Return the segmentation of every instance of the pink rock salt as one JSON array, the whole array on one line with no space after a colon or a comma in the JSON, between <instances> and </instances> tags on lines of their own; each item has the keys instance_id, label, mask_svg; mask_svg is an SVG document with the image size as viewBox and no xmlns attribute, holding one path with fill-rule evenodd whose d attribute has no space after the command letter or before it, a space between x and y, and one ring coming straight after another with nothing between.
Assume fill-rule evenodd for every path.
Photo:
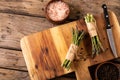
<instances>
[{"instance_id":1,"label":"pink rock salt","mask_svg":"<svg viewBox=\"0 0 120 80\"><path fill-rule=\"evenodd\" d=\"M49 18L53 21L61 21L67 18L69 14L70 10L69 11L69 7L65 2L59 1L55 1L51 3L47 6L47 14Z\"/></svg>"}]
</instances>

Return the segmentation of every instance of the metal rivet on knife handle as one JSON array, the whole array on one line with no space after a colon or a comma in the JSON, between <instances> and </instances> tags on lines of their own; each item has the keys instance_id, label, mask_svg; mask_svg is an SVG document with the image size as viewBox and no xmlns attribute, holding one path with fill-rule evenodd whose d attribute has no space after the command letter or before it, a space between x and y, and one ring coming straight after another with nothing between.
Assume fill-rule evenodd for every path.
<instances>
[{"instance_id":1,"label":"metal rivet on knife handle","mask_svg":"<svg viewBox=\"0 0 120 80\"><path fill-rule=\"evenodd\" d=\"M107 29L111 28L110 24L109 17L106 4L103 4L102 7L104 11L104 15L106 23L106 27Z\"/></svg>"}]
</instances>

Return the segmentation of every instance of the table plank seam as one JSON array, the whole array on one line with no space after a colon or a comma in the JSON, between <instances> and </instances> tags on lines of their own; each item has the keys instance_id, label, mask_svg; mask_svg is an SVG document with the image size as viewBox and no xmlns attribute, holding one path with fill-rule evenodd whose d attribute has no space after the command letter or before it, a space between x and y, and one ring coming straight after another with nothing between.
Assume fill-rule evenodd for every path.
<instances>
[{"instance_id":1,"label":"table plank seam","mask_svg":"<svg viewBox=\"0 0 120 80\"><path fill-rule=\"evenodd\" d=\"M26 12L20 12L7 9L4 10L0 10L0 13L4 13L17 15L27 16L31 17L44 18L46 17L38 15L33 15Z\"/></svg>"}]
</instances>

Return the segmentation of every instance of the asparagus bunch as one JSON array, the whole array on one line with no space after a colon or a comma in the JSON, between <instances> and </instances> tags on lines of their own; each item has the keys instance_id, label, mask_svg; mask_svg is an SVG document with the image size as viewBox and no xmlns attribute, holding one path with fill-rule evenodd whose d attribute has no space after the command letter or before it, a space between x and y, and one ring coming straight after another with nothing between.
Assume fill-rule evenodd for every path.
<instances>
[{"instance_id":1,"label":"asparagus bunch","mask_svg":"<svg viewBox=\"0 0 120 80\"><path fill-rule=\"evenodd\" d=\"M97 55L102 51L104 51L104 49L101 43L97 33L97 28L95 27L97 27L95 19L92 14L88 14L85 16L85 20L88 30L89 34L90 34L92 45L92 58L93 58Z\"/></svg>"},{"instance_id":2,"label":"asparagus bunch","mask_svg":"<svg viewBox=\"0 0 120 80\"><path fill-rule=\"evenodd\" d=\"M78 46L79 46L81 41L84 37L85 36L85 32L83 30L79 31L77 28L76 30L72 28L72 43Z\"/></svg>"},{"instance_id":3,"label":"asparagus bunch","mask_svg":"<svg viewBox=\"0 0 120 80\"><path fill-rule=\"evenodd\" d=\"M62 65L62 67L66 68L68 71L70 68L71 64L73 61L75 57L75 55L76 55L79 48L80 43L83 38L85 34L85 33L82 29L80 32L77 28L75 29L72 28L72 44L71 44L67 53L66 58Z\"/></svg>"}]
</instances>

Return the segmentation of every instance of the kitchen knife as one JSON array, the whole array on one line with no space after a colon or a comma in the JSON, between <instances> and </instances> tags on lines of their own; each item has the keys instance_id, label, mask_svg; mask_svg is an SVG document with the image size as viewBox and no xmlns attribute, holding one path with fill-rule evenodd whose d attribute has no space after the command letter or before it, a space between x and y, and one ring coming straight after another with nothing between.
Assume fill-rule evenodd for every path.
<instances>
[{"instance_id":1,"label":"kitchen knife","mask_svg":"<svg viewBox=\"0 0 120 80\"><path fill-rule=\"evenodd\" d=\"M104 12L104 16L106 23L106 28L107 34L109 41L110 46L113 54L116 59L118 57L116 49L114 40L112 31L109 19L109 17L106 4L103 4L102 7Z\"/></svg>"}]
</instances>

